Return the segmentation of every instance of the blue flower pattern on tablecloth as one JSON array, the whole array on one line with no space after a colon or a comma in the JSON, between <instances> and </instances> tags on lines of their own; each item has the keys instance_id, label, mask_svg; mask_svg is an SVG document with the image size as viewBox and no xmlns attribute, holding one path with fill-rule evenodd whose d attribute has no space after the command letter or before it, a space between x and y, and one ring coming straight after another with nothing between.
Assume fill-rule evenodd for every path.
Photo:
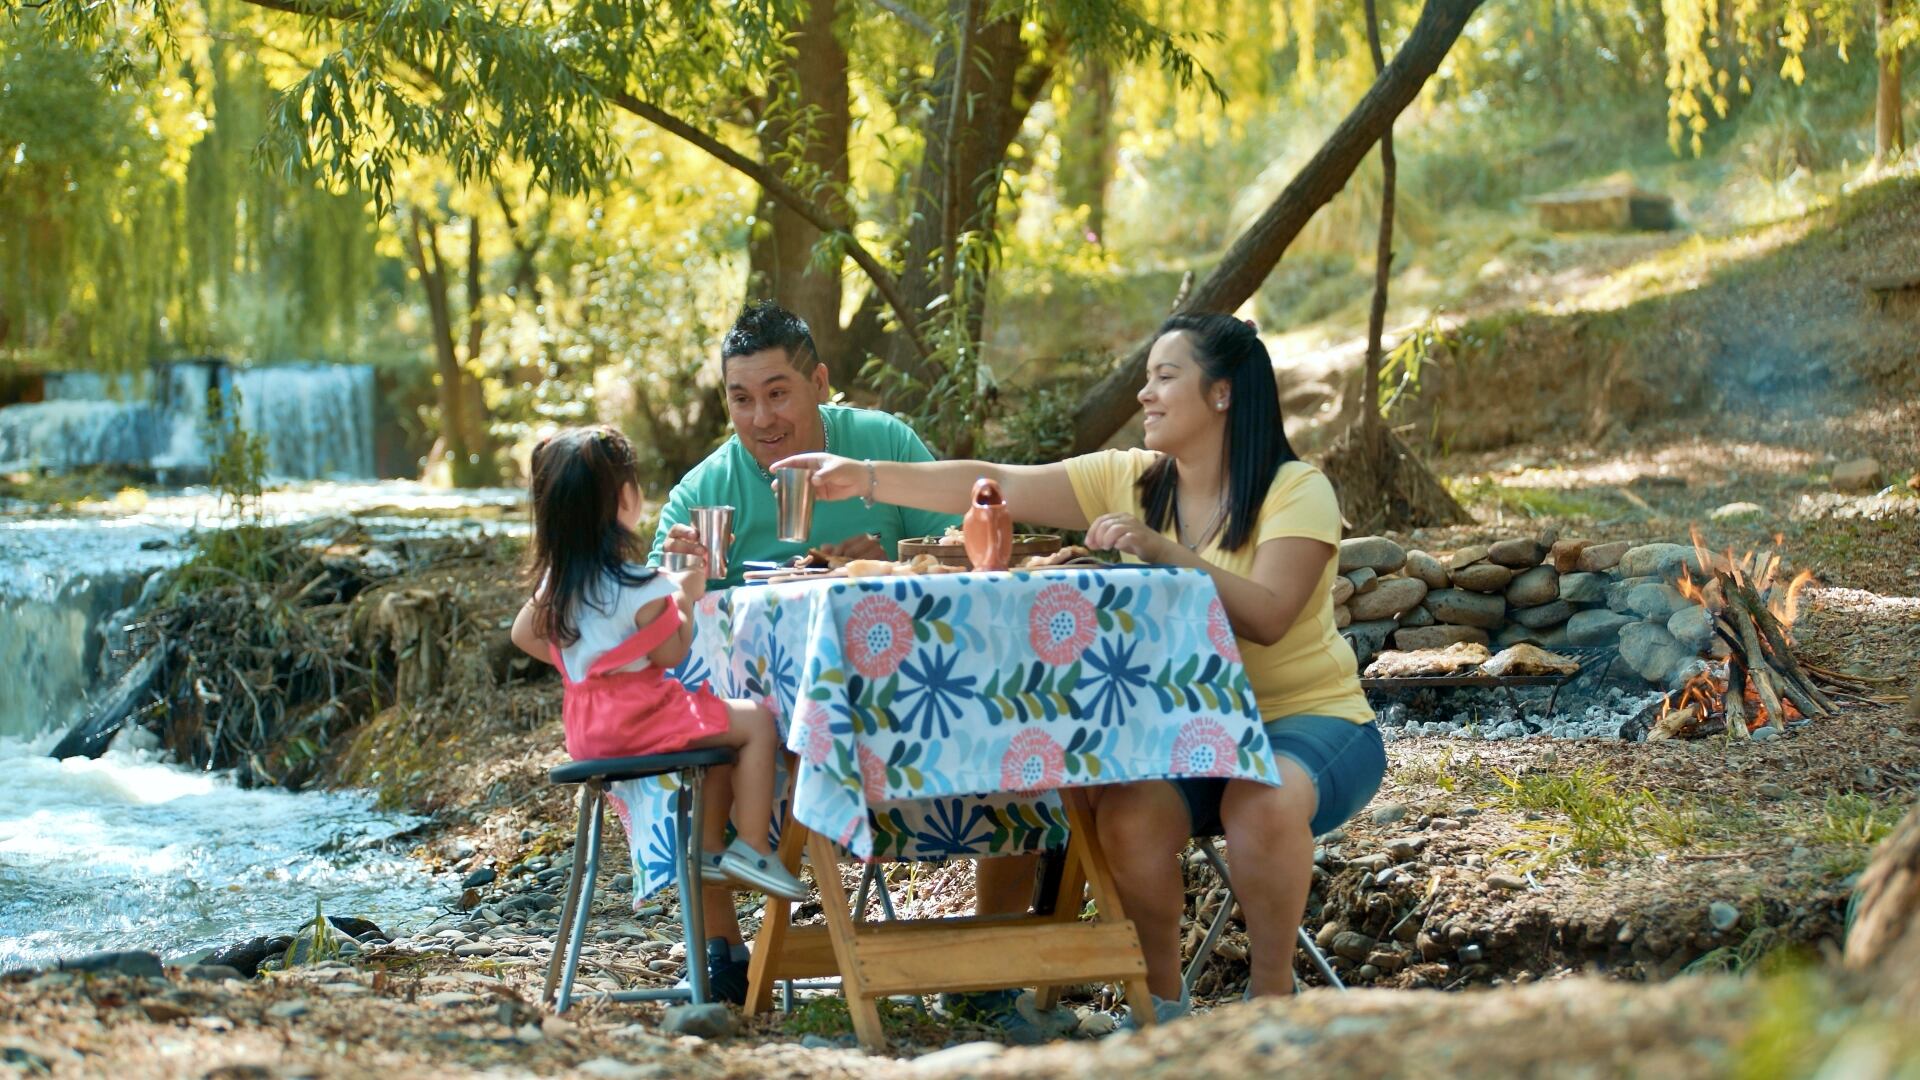
<instances>
[{"instance_id":1,"label":"blue flower pattern on tablecloth","mask_svg":"<svg viewBox=\"0 0 1920 1080\"><path fill-rule=\"evenodd\" d=\"M1154 779L1201 772L1277 783L1244 668L1219 652L1207 630L1216 591L1205 573L1170 568L1118 567L1100 570L796 582L728 589L697 608L693 652L675 673L693 687L709 681L717 694L759 701L774 709L799 766L793 792L795 817L861 858L934 859L1029 852L1063 845L1068 833L1057 787ZM671 777L615 784L642 842L632 843L635 905L674 879L672 802L678 783Z\"/></svg>"}]
</instances>

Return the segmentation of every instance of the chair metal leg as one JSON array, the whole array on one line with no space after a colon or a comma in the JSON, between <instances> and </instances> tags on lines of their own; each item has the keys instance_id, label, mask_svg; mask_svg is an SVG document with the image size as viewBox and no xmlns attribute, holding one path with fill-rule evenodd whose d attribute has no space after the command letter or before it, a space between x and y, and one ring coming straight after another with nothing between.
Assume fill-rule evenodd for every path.
<instances>
[{"instance_id":1,"label":"chair metal leg","mask_svg":"<svg viewBox=\"0 0 1920 1080\"><path fill-rule=\"evenodd\" d=\"M680 773L681 789L676 799L676 811L681 836L683 856L677 863L678 890L686 945L686 975L692 1004L705 1004L708 1000L708 974L705 955L703 888L699 869L702 851L702 833L704 817L703 769L690 769Z\"/></svg>"},{"instance_id":2,"label":"chair metal leg","mask_svg":"<svg viewBox=\"0 0 1920 1080\"><path fill-rule=\"evenodd\" d=\"M876 885L878 886L878 895L885 921L897 921L897 916L893 907L890 894L885 885L881 867L879 863L870 863L865 868L860 885L856 904L853 910L856 917L864 921L865 912Z\"/></svg>"},{"instance_id":3,"label":"chair metal leg","mask_svg":"<svg viewBox=\"0 0 1920 1080\"><path fill-rule=\"evenodd\" d=\"M570 1004L573 986L584 938L585 929L593 899L594 885L597 874L602 813L604 803L602 782L594 780L584 785L591 797L591 805L586 814L586 862L584 870L578 874L580 885L577 905L568 941L568 957L562 973L555 1010L556 1014L563 1014Z\"/></svg>"},{"instance_id":4,"label":"chair metal leg","mask_svg":"<svg viewBox=\"0 0 1920 1080\"><path fill-rule=\"evenodd\" d=\"M1227 898L1183 976L1183 990L1190 991L1225 931L1234 903L1234 893L1227 867L1213 838L1203 838L1197 841L1199 848L1227 891ZM1297 941L1315 968L1331 987L1345 991L1346 987L1304 926L1297 927Z\"/></svg>"},{"instance_id":5,"label":"chair metal leg","mask_svg":"<svg viewBox=\"0 0 1920 1080\"><path fill-rule=\"evenodd\" d=\"M550 1004L554 1002L556 987L560 979L563 967L571 974L571 963L567 958L566 944L569 939L580 887L582 864L584 860L589 808L589 802L594 796L591 785L583 785L577 810L576 839L565 899L560 910L561 919L555 933L554 944L541 1001Z\"/></svg>"}]
</instances>

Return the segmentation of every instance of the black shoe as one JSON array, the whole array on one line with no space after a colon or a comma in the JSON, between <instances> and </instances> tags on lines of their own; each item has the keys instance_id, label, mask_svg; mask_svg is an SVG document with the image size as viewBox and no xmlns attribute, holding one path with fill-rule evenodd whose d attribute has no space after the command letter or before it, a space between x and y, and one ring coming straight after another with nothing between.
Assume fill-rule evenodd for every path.
<instances>
[{"instance_id":1,"label":"black shoe","mask_svg":"<svg viewBox=\"0 0 1920 1080\"><path fill-rule=\"evenodd\" d=\"M729 942L715 937L707 942L706 955L710 993L714 1000L744 1006L749 988L749 963L733 959Z\"/></svg>"}]
</instances>

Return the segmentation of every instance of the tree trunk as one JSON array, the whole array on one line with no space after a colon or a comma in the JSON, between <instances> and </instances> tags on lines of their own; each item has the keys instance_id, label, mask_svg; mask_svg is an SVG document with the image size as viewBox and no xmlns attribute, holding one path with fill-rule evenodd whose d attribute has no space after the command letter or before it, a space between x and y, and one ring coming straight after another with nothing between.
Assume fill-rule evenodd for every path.
<instances>
[{"instance_id":1,"label":"tree trunk","mask_svg":"<svg viewBox=\"0 0 1920 1080\"><path fill-rule=\"evenodd\" d=\"M774 78L773 106L762 111L761 159L778 170L777 156L795 155L837 192L849 181L848 143L851 120L846 50L834 32L837 0L810 0L794 33L794 55L786 70ZM750 240L748 299L771 298L805 319L836 386L844 385L858 370L864 357L849 354L841 318L843 288L839 260L826 269L813 267L813 251L824 234L793 208L763 195L758 212L771 227ZM845 220L850 213L836 195L823 203L830 217Z\"/></svg>"},{"instance_id":2,"label":"tree trunk","mask_svg":"<svg viewBox=\"0 0 1920 1080\"><path fill-rule=\"evenodd\" d=\"M1114 143L1112 127L1113 97L1111 64L1103 57L1089 57L1079 80L1074 88L1062 135L1060 178L1062 202L1069 207L1088 207L1087 230L1101 243L1105 235L1106 193L1114 162Z\"/></svg>"},{"instance_id":3,"label":"tree trunk","mask_svg":"<svg viewBox=\"0 0 1920 1080\"><path fill-rule=\"evenodd\" d=\"M445 265L437 247L437 227L416 208L409 208L405 240L428 303L436 357L437 395L441 413L441 437L454 482L462 485L483 480L490 467L484 408L476 385L461 363L455 337ZM469 297L476 286L469 283Z\"/></svg>"},{"instance_id":4,"label":"tree trunk","mask_svg":"<svg viewBox=\"0 0 1920 1080\"><path fill-rule=\"evenodd\" d=\"M929 140L908 193L910 224L902 257L901 286L908 307L925 319L930 304L945 290L950 268L942 264L963 232L991 233L996 226L1000 171L1007 150L1037 96L1050 79L1059 50L1051 48L1043 59L1028 64L1030 48L1020 39L1021 21L1015 16L986 21L987 0L949 0L949 25L968 28L968 63L958 63L956 43L950 39L937 56L936 69L940 73L932 94L937 112L926 130L951 137ZM903 335L893 334L885 353L890 363L924 380L932 373ZM977 306L969 313L968 342L977 344L984 312ZM982 293L987 275L986 267L976 267Z\"/></svg>"},{"instance_id":5,"label":"tree trunk","mask_svg":"<svg viewBox=\"0 0 1920 1080\"><path fill-rule=\"evenodd\" d=\"M1259 218L1236 240L1219 266L1195 287L1179 310L1194 312L1231 312L1252 295L1314 213L1339 192L1380 136L1416 96L1456 40L1481 0L1427 0L1413 31L1382 74L1315 155ZM1150 340L1138 344L1085 398L1075 414L1073 452L1080 453L1099 448L1139 410L1134 395L1143 377Z\"/></svg>"},{"instance_id":6,"label":"tree trunk","mask_svg":"<svg viewBox=\"0 0 1920 1080\"><path fill-rule=\"evenodd\" d=\"M1378 444L1382 426L1378 392L1382 354L1382 342L1392 260L1392 240L1396 171L1392 139L1392 120L1379 140L1382 175L1381 209L1377 237L1374 295L1370 304L1367 346L1362 392L1361 433L1368 446ZM1385 67L1375 0L1365 0L1364 11L1368 24L1368 37L1377 77Z\"/></svg>"},{"instance_id":7,"label":"tree trunk","mask_svg":"<svg viewBox=\"0 0 1920 1080\"><path fill-rule=\"evenodd\" d=\"M1876 92L1875 137L1875 162L1886 164L1897 160L1906 149L1901 108L1901 52L1888 43L1893 30L1893 0L1877 0L1877 54L1878 72Z\"/></svg>"}]
</instances>

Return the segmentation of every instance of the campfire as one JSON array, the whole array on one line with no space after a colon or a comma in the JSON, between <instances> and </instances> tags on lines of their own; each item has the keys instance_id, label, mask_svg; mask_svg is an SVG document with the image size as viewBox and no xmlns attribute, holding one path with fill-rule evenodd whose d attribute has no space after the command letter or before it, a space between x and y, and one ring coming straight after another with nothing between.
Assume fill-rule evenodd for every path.
<instances>
[{"instance_id":1,"label":"campfire","mask_svg":"<svg viewBox=\"0 0 1920 1080\"><path fill-rule=\"evenodd\" d=\"M1762 728L1782 730L1789 721L1829 715L1837 708L1794 652L1792 632L1801 592L1815 577L1805 570L1782 582L1781 537L1775 536L1775 549L1748 553L1736 559L1731 549L1722 554L1712 553L1694 528L1692 538L1700 579L1689 566L1676 584L1682 594L1705 609L1714 636L1710 662L1667 697L1647 737L1651 740L1701 736L1723 731L1731 738L1744 739Z\"/></svg>"}]
</instances>

